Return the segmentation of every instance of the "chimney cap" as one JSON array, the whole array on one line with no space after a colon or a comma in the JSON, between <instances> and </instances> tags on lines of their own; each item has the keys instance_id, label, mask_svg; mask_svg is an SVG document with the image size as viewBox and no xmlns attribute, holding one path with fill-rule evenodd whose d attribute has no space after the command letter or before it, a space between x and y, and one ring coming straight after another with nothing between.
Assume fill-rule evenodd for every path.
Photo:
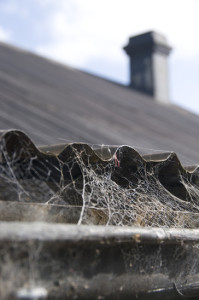
<instances>
[{"instance_id":1,"label":"chimney cap","mask_svg":"<svg viewBox=\"0 0 199 300\"><path fill-rule=\"evenodd\" d=\"M165 36L157 32L153 31L150 31L145 33L134 36L129 38L129 42L127 46L124 47L124 49L128 55L133 55L137 53L139 52L137 51L146 51L147 48L149 50L147 51L156 52L160 52L163 54L168 55L171 51L172 47L169 45Z\"/></svg>"},{"instance_id":2,"label":"chimney cap","mask_svg":"<svg viewBox=\"0 0 199 300\"><path fill-rule=\"evenodd\" d=\"M165 103L169 103L168 73L168 63L167 59L171 49L169 45L165 36L154 31L150 31L145 33L131 37L129 39L129 43L124 49L130 58L130 87L153 97L153 99L159 102Z\"/></svg>"}]
</instances>

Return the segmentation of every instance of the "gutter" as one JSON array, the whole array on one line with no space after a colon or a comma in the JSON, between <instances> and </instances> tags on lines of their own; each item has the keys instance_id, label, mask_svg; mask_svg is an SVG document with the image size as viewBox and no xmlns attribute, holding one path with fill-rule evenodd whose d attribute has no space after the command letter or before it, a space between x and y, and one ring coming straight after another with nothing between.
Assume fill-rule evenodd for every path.
<instances>
[{"instance_id":1,"label":"gutter","mask_svg":"<svg viewBox=\"0 0 199 300\"><path fill-rule=\"evenodd\" d=\"M0 222L0 255L5 254L1 264L1 271L0 294L7 296L1 299L115 299L187 299L199 297L199 253L198 249L199 241L199 229L174 229L106 226L82 225L56 224L37 222L30 223L20 222ZM35 290L41 291L41 295L35 298ZM12 272L5 272L8 268ZM9 289L5 288L9 282Z\"/></svg>"}]
</instances>

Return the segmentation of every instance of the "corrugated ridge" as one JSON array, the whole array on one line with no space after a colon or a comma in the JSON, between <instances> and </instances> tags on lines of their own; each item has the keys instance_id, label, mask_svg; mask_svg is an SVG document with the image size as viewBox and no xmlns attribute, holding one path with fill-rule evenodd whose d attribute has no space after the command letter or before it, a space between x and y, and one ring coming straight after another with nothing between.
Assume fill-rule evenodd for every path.
<instances>
[{"instance_id":1,"label":"corrugated ridge","mask_svg":"<svg viewBox=\"0 0 199 300\"><path fill-rule=\"evenodd\" d=\"M161 219L165 219L165 214L169 215L169 222L174 225L179 218L179 213L184 213L185 227L191 228L199 226L197 219L199 211L199 193L198 166L188 168L183 166L175 153L161 153L154 155L146 155L142 156L134 149L128 146L112 147L103 147L94 150L90 145L82 143L73 143L65 145L56 145L52 147L37 147L25 133L15 130L9 131L1 131L0 141L1 157L1 174L0 199L8 201L15 201L15 206L17 198L22 202L48 203L49 199L53 198L56 205L80 207L83 205L83 191L85 187L88 194L94 195L95 199L106 196L110 193L109 185L112 184L113 189L115 189L110 197L115 197L115 208L119 214L125 211L127 215L134 210L139 210L138 214L142 214L142 207L136 207L135 193L140 202L140 206L147 204L147 210L143 217L145 219L154 217L161 223ZM103 224L107 222L107 208L103 201L96 204L96 206L87 208L96 211L101 220L96 223ZM62 200L55 198L53 192L59 192ZM153 202L153 194L156 199L156 204L151 206L146 203ZM134 194L133 202L129 205L129 199L131 193ZM99 189L98 180L104 185L103 190ZM187 225L190 216L189 213L193 214L191 218L194 225L191 223ZM126 200L122 201L122 197L126 197ZM91 184L95 179L95 185ZM142 197L146 201L142 203ZM139 186L142 182L142 188ZM93 192L89 190L93 188ZM1 207L6 210L4 206Z\"/></svg>"}]
</instances>

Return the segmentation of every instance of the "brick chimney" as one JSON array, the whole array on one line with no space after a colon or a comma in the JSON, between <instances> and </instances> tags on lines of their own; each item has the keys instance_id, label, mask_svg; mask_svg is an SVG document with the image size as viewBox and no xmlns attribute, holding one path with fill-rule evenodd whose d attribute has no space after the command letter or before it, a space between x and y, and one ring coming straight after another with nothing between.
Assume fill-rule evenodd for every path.
<instances>
[{"instance_id":1,"label":"brick chimney","mask_svg":"<svg viewBox=\"0 0 199 300\"><path fill-rule=\"evenodd\" d=\"M169 103L168 76L168 64L167 59L170 52L171 48L168 44L166 38L162 35L158 33L152 31L143 34L131 37L128 44L124 49L130 57L130 86L134 89L144 93L152 96L156 101L164 103Z\"/></svg>"}]
</instances>

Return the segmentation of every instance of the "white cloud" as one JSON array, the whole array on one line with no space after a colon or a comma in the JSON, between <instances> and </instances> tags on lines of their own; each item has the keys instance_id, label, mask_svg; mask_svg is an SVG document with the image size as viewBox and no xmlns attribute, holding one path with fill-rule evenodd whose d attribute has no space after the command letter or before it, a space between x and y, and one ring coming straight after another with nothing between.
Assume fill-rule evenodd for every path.
<instances>
[{"instance_id":1,"label":"white cloud","mask_svg":"<svg viewBox=\"0 0 199 300\"><path fill-rule=\"evenodd\" d=\"M11 35L9 31L6 30L0 26L0 41L5 41L3 42L9 41Z\"/></svg>"},{"instance_id":2,"label":"white cloud","mask_svg":"<svg viewBox=\"0 0 199 300\"><path fill-rule=\"evenodd\" d=\"M37 0L48 8L48 17L44 21L44 28L50 32L51 41L47 44L37 46L37 51L60 60L76 65L83 64L91 57L104 56L109 59L114 60L122 60L122 53L121 48L126 43L129 36L141 32L152 29L157 30L168 36L171 43L175 49L175 55L186 57L197 55L199 52L199 44L197 41L199 22L198 14L199 8L199 3L193 0L166 0L162 1L156 0L122 0L124 1L106 0L97 1L89 0L70 0L66 1L46 0Z\"/></svg>"}]
</instances>

